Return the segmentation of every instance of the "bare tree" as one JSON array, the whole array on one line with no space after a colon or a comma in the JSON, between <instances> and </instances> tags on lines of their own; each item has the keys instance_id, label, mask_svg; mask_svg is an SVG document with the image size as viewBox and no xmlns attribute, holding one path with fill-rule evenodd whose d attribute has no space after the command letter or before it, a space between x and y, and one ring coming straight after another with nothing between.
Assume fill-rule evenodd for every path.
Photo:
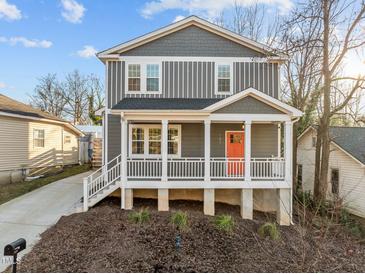
<instances>
[{"instance_id":1,"label":"bare tree","mask_svg":"<svg viewBox=\"0 0 365 274\"><path fill-rule=\"evenodd\" d=\"M48 74L45 76L40 78L38 83L34 90L34 95L30 95L30 102L33 107L38 108L43 111L45 111L51 114L61 118L63 115L63 113L66 102L63 96L62 86L57 79L56 74Z\"/></svg>"},{"instance_id":2,"label":"bare tree","mask_svg":"<svg viewBox=\"0 0 365 274\"><path fill-rule=\"evenodd\" d=\"M317 8L317 14L308 18L308 20L319 21L322 26L322 49L323 55L321 67L322 72L321 97L319 112L319 121L316 152L314 192L315 200L319 202L323 201L326 197L328 182L328 175L330 148L330 144L329 127L333 116L341 112L354 98L355 94L364 88L365 82L365 77L360 75L356 77L348 76L345 71L341 70L346 56L349 52L365 45L365 38L363 34L363 27L365 16L365 3L360 1L316 0L311 2L315 3ZM333 93L336 89L336 84L344 81L348 82L350 87L342 92L342 100L334 100Z\"/></svg>"},{"instance_id":3,"label":"bare tree","mask_svg":"<svg viewBox=\"0 0 365 274\"><path fill-rule=\"evenodd\" d=\"M63 85L63 95L66 101L65 110L66 115L71 118L74 124L83 124L87 123L88 119L88 111L87 111L89 104L88 97L89 93L88 86L88 80L86 76L81 75L79 71L75 70L74 72L68 74Z\"/></svg>"},{"instance_id":4,"label":"bare tree","mask_svg":"<svg viewBox=\"0 0 365 274\"><path fill-rule=\"evenodd\" d=\"M90 74L88 81L89 93L88 97L89 103L89 117L92 123L96 124L100 123L101 119L102 118L97 116L96 117L95 112L100 109L104 106L104 98L103 94L104 90L103 85L98 77L92 74L91 76Z\"/></svg>"}]
</instances>

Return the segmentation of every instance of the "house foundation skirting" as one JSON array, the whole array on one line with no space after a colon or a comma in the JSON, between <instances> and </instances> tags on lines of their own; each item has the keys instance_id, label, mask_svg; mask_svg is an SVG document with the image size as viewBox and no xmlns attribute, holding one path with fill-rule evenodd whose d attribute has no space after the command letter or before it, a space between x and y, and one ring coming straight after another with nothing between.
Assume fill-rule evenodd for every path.
<instances>
[{"instance_id":1,"label":"house foundation skirting","mask_svg":"<svg viewBox=\"0 0 365 274\"><path fill-rule=\"evenodd\" d=\"M234 205L240 206L242 219L253 219L253 210L264 212L276 212L278 223L282 225L289 225L291 220L290 211L290 189L132 189L125 189L125 201L126 209L132 209L133 205L133 198L139 198L158 199L158 210L163 211L169 211L169 200L185 200L202 201L204 204L204 214L209 215L215 215L215 202L219 202ZM112 196L120 197L120 191L115 191Z\"/></svg>"}]
</instances>

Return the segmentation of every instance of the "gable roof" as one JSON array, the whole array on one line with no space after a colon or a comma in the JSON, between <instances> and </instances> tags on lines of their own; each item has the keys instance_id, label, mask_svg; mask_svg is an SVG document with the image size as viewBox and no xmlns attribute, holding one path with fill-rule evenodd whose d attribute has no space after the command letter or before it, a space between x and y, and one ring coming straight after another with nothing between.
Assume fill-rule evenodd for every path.
<instances>
[{"instance_id":1,"label":"gable roof","mask_svg":"<svg viewBox=\"0 0 365 274\"><path fill-rule=\"evenodd\" d=\"M190 16L175 23L170 24L155 31L146 34L131 40L108 49L97 53L97 58L104 59L114 57L113 54L119 54L155 40L159 38L180 30L193 25L214 33L223 37L230 40L264 54L269 55L280 60L287 59L287 56L277 52L271 48L263 44L242 36L238 34L214 24L196 16Z\"/></svg>"},{"instance_id":2,"label":"gable roof","mask_svg":"<svg viewBox=\"0 0 365 274\"><path fill-rule=\"evenodd\" d=\"M68 122L55 116L43 111L34 108L28 105L15 100L0 93L0 116L7 116L32 119L58 123L62 123L68 127L72 130L80 135L84 135L80 131Z\"/></svg>"},{"instance_id":3,"label":"gable roof","mask_svg":"<svg viewBox=\"0 0 365 274\"><path fill-rule=\"evenodd\" d=\"M334 144L340 149L353 158L362 165L365 165L365 127L351 127L333 126L329 128L329 133L331 141ZM316 130L316 126L309 126L298 138L299 140L303 136L310 130Z\"/></svg>"},{"instance_id":4,"label":"gable roof","mask_svg":"<svg viewBox=\"0 0 365 274\"><path fill-rule=\"evenodd\" d=\"M303 113L297 109L270 96L253 88L249 88L236 94L219 101L218 102L207 107L203 110L211 111L215 111L233 103L248 96L252 96L254 98L283 112L290 114L294 117L300 117Z\"/></svg>"}]
</instances>

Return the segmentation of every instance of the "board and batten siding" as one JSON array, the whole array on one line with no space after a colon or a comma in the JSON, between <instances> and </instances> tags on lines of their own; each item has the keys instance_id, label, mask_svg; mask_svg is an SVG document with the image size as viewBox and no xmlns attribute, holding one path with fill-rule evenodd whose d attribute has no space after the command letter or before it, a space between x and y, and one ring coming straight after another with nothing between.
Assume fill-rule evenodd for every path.
<instances>
[{"instance_id":1,"label":"board and batten siding","mask_svg":"<svg viewBox=\"0 0 365 274\"><path fill-rule=\"evenodd\" d=\"M365 168L363 167L356 161L344 152L333 145L331 145L330 151L327 197L328 199L332 199L331 187L331 168L335 168L339 170L339 196L343 198L344 204L351 213L365 218ZM312 145L312 138L315 134L314 130L310 130L298 141L298 164L302 164L303 184L303 189L306 191L311 191L313 194L314 186L315 154L315 149Z\"/></svg>"},{"instance_id":2,"label":"board and batten siding","mask_svg":"<svg viewBox=\"0 0 365 274\"><path fill-rule=\"evenodd\" d=\"M47 167L66 164L74 164L78 163L78 136L61 125L30 120L0 116L0 171L12 170L19 169L23 167L32 168L36 168ZM45 142L44 147L34 147L33 140L33 129L40 129L45 131ZM70 143L64 145L64 135L70 136Z\"/></svg>"},{"instance_id":3,"label":"board and batten siding","mask_svg":"<svg viewBox=\"0 0 365 274\"><path fill-rule=\"evenodd\" d=\"M111 108L123 98L224 98L230 96L229 94L225 95L215 95L215 62L201 61L163 61L162 57L162 66L161 71L162 81L161 94L126 94L125 88L127 79L125 74L126 66L125 61L107 61L107 77L108 107ZM279 98L279 68L277 63L257 62L233 62L233 94L237 93L250 87L252 87L275 98Z\"/></svg>"}]
</instances>

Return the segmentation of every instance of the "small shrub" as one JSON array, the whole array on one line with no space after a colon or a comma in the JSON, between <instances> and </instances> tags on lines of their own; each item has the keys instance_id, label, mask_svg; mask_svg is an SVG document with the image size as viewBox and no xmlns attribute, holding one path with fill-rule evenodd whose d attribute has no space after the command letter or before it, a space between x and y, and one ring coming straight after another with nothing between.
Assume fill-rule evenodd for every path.
<instances>
[{"instance_id":1,"label":"small shrub","mask_svg":"<svg viewBox=\"0 0 365 274\"><path fill-rule=\"evenodd\" d=\"M270 237L270 239L274 240L278 240L280 237L280 232L276 224L277 223L272 223L268 222L264 224L258 229L258 233L261 237L265 238L266 237Z\"/></svg>"},{"instance_id":2,"label":"small shrub","mask_svg":"<svg viewBox=\"0 0 365 274\"><path fill-rule=\"evenodd\" d=\"M217 215L215 219L215 225L217 229L223 231L228 232L232 232L235 224L234 221L233 217L230 215Z\"/></svg>"},{"instance_id":3,"label":"small shrub","mask_svg":"<svg viewBox=\"0 0 365 274\"><path fill-rule=\"evenodd\" d=\"M171 217L171 223L179 230L183 230L187 228L188 226L188 220L187 213L180 211L176 211L178 212L173 213Z\"/></svg>"},{"instance_id":4,"label":"small shrub","mask_svg":"<svg viewBox=\"0 0 365 274\"><path fill-rule=\"evenodd\" d=\"M340 218L340 222L350 233L356 237L361 238L365 238L365 229L363 225L352 216L351 215L346 209L342 208L341 211Z\"/></svg>"},{"instance_id":5,"label":"small shrub","mask_svg":"<svg viewBox=\"0 0 365 274\"><path fill-rule=\"evenodd\" d=\"M132 222L138 224L142 224L148 222L150 218L150 214L147 208L143 208L138 212L132 212L128 215L128 219Z\"/></svg>"}]
</instances>

